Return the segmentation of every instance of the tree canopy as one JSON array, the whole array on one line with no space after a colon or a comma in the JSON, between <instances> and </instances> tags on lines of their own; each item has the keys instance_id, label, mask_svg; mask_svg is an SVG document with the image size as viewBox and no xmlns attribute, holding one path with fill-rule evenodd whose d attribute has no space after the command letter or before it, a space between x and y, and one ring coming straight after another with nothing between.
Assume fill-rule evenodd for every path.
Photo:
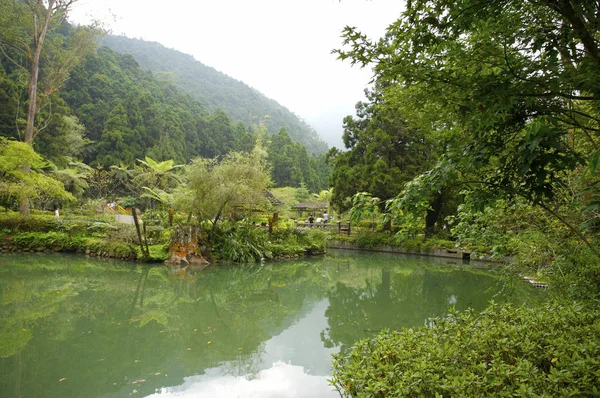
<instances>
[{"instance_id":1,"label":"tree canopy","mask_svg":"<svg viewBox=\"0 0 600 398\"><path fill-rule=\"evenodd\" d=\"M444 186L459 185L486 192L492 196L522 196L533 202L546 206L556 198L557 189L565 184L569 172L589 160L598 149L600 113L598 107L600 60L598 49L598 3L562 0L533 2L522 0L488 1L441 1L417 0L408 2L406 10L379 41L373 42L355 28L347 27L344 31L344 48L335 51L342 58L363 66L371 65L381 95L371 104L393 109L395 117L405 120L408 126L424 134L437 145L435 167L417 183L409 187L442 190Z\"/></svg>"}]
</instances>

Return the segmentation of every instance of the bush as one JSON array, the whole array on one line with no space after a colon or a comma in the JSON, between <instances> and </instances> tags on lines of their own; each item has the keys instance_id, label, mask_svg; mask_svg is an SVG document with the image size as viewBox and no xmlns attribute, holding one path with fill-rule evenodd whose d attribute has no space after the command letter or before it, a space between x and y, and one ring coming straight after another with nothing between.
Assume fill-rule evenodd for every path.
<instances>
[{"instance_id":1,"label":"bush","mask_svg":"<svg viewBox=\"0 0 600 398\"><path fill-rule=\"evenodd\" d=\"M230 224L224 229L217 231L214 240L213 252L219 259L230 262L243 263L257 262L266 257L271 257L271 253L266 246L268 232L260 228Z\"/></svg>"},{"instance_id":2,"label":"bush","mask_svg":"<svg viewBox=\"0 0 600 398\"><path fill-rule=\"evenodd\" d=\"M325 244L328 234L324 231L316 228L312 229L308 228L282 228L274 230L270 237L270 247L273 255L277 257L295 255L310 255L323 253L325 249Z\"/></svg>"},{"instance_id":3,"label":"bush","mask_svg":"<svg viewBox=\"0 0 600 398\"><path fill-rule=\"evenodd\" d=\"M364 231L356 233L356 243L359 247L364 248L373 249L378 247L382 245L397 245L397 240L394 235L387 234L378 232L370 232Z\"/></svg>"},{"instance_id":4,"label":"bush","mask_svg":"<svg viewBox=\"0 0 600 398\"><path fill-rule=\"evenodd\" d=\"M397 235L378 232L368 232L360 232L355 235L355 243L361 248L374 249L383 245L395 246L402 247L403 249L419 251L427 251L433 249L439 249L443 248L448 249L452 249L455 247L455 243L451 241L443 239L433 238L426 239L423 235L414 237L410 239L402 239ZM335 240L348 240L346 239L339 239L343 236L336 236Z\"/></svg>"},{"instance_id":5,"label":"bush","mask_svg":"<svg viewBox=\"0 0 600 398\"><path fill-rule=\"evenodd\" d=\"M85 249L85 239L80 237L74 237L70 236L66 233L62 232L50 231L52 232L25 232L15 235L12 240L14 246L20 249L24 249L35 250L39 248L50 249L64 251L75 251Z\"/></svg>"},{"instance_id":6,"label":"bush","mask_svg":"<svg viewBox=\"0 0 600 398\"><path fill-rule=\"evenodd\" d=\"M97 255L130 259L135 259L140 258L138 250L135 245L117 241L108 241L100 239L88 239L87 242L86 249L93 253L99 254Z\"/></svg>"},{"instance_id":7,"label":"bush","mask_svg":"<svg viewBox=\"0 0 600 398\"><path fill-rule=\"evenodd\" d=\"M282 228L274 229L270 237L266 229L231 224L217 232L213 238L214 244L212 249L215 256L221 260L239 263L246 263L259 261L264 258L295 256L319 254L324 252L327 233L317 229L295 228Z\"/></svg>"},{"instance_id":8,"label":"bush","mask_svg":"<svg viewBox=\"0 0 600 398\"><path fill-rule=\"evenodd\" d=\"M554 303L539 308L513 307L507 304L492 304L480 314L470 311L461 313L453 312L445 318L431 320L427 326L399 331L384 331L375 337L357 342L347 356L335 355L332 383L343 397L456 397L461 396L484 397L541 396L553 397L596 396L600 395L600 310L576 304L561 305Z\"/></svg>"},{"instance_id":9,"label":"bush","mask_svg":"<svg viewBox=\"0 0 600 398\"><path fill-rule=\"evenodd\" d=\"M33 231L46 232L56 229L57 224L55 216L49 215L39 215L28 217L22 217L17 214L13 214L9 215L4 215L0 216L0 224L2 228L14 232L19 231L23 232L25 231L29 232Z\"/></svg>"}]
</instances>

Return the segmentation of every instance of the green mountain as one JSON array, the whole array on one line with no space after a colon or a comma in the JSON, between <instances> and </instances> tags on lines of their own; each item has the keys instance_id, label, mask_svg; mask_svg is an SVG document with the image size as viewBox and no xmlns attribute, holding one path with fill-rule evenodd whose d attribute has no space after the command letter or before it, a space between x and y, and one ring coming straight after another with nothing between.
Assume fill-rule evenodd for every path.
<instances>
[{"instance_id":1,"label":"green mountain","mask_svg":"<svg viewBox=\"0 0 600 398\"><path fill-rule=\"evenodd\" d=\"M118 36L109 35L103 39L102 44L120 53L133 55L142 68L152 71L157 79L167 81L173 84L185 93L196 99L210 112L221 109L234 121L239 120L250 126L263 119L269 133L276 134L284 126L292 140L299 142L306 147L308 152L314 154L321 154L327 151L327 145L318 135L314 129L286 108L240 81L234 79L196 60L191 56L173 49L169 49L158 43Z\"/></svg>"}]
</instances>

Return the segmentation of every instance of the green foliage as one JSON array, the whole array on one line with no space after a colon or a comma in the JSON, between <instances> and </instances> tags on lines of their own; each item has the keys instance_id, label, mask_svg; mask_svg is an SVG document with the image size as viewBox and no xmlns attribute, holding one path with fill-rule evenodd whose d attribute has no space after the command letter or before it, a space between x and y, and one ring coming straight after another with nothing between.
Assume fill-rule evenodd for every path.
<instances>
[{"instance_id":1,"label":"green foliage","mask_svg":"<svg viewBox=\"0 0 600 398\"><path fill-rule=\"evenodd\" d=\"M398 110L380 103L383 93L377 89L368 92L368 98L372 103L358 103L356 107L357 119L347 116L344 120L344 133L343 138L347 151L341 152L334 148L329 152L329 161L333 167L331 182L333 189L332 204L342 212L350 207L347 199L359 192L368 192L384 201L392 198L400 192L403 185L417 174L427 169L435 153L435 148L420 131L413 130L396 114Z\"/></svg>"},{"instance_id":2,"label":"green foliage","mask_svg":"<svg viewBox=\"0 0 600 398\"><path fill-rule=\"evenodd\" d=\"M115 240L92 239L88 239L86 243L86 249L93 253L103 256L117 257L131 259L144 258L140 254L136 245Z\"/></svg>"},{"instance_id":3,"label":"green foliage","mask_svg":"<svg viewBox=\"0 0 600 398\"><path fill-rule=\"evenodd\" d=\"M383 245L397 245L397 239L392 235L384 233L374 232L362 231L356 234L355 241L358 246L362 248L373 249Z\"/></svg>"},{"instance_id":4,"label":"green foliage","mask_svg":"<svg viewBox=\"0 0 600 398\"><path fill-rule=\"evenodd\" d=\"M518 232L531 225L533 208L522 200L511 201L501 200L486 204L478 201L473 195L466 193L465 202L459 206L456 216L449 219L449 225L460 246L468 250L483 251L494 256L503 256L516 254L515 248L512 244L513 240L519 239Z\"/></svg>"},{"instance_id":5,"label":"green foliage","mask_svg":"<svg viewBox=\"0 0 600 398\"><path fill-rule=\"evenodd\" d=\"M600 373L600 320L598 309L575 304L549 304L540 308L515 307L492 303L486 310L478 314L472 311L450 313L446 318L430 320L427 326L399 331L385 331L373 338L359 341L347 355L334 355L334 371L332 383L343 397L376 397L437 396L442 397L465 396L503 397L522 396L550 396L554 397L595 396L600 393L599 377Z\"/></svg>"},{"instance_id":6,"label":"green foliage","mask_svg":"<svg viewBox=\"0 0 600 398\"><path fill-rule=\"evenodd\" d=\"M317 192L328 187L328 183L327 178L321 178L329 175L329 168L325 161L324 155L317 157L314 155L309 158L306 148L297 142L295 144L290 138L286 129L282 128L280 132L270 137L270 142L268 146L268 159L271 169L273 181L277 187L282 187L286 186L295 187L306 186L311 192Z\"/></svg>"},{"instance_id":7,"label":"green foliage","mask_svg":"<svg viewBox=\"0 0 600 398\"><path fill-rule=\"evenodd\" d=\"M417 236L410 238L400 239L398 234L393 234L380 232L360 231L354 235L351 239L345 239L355 243L359 248L376 249L381 246L388 246L399 247L408 250L422 251L426 252L433 249L455 249L455 243L448 240L436 237L425 239L424 235ZM336 239L341 238L336 235Z\"/></svg>"},{"instance_id":8,"label":"green foliage","mask_svg":"<svg viewBox=\"0 0 600 398\"><path fill-rule=\"evenodd\" d=\"M262 138L258 134L274 133L287 127L295 142L291 142L283 148L276 146L271 149L272 156L285 155L283 163L273 159L272 172L278 176L287 173L287 160L291 160L296 173L293 181L276 181L280 184L305 184L313 193L327 188L329 168L325 161L326 146L311 128L300 121L288 111L237 81L245 95L244 103L222 110L214 104L220 102L239 101L238 90L231 87L231 79L213 71L215 80L226 83L222 87L231 97L225 96L210 83L210 91L215 98L192 99L189 95L181 93L175 84L158 78L141 67L132 55L118 53L104 46L91 54L85 39L98 32L95 27L71 27L65 22L61 29L50 32L45 41L40 85L45 91L39 95L37 123L43 132L33 142L35 150L56 165L52 173L78 198L110 199L121 196L142 195L143 186L168 192L161 177L173 170L161 171L155 167L171 160L178 164L186 163L195 157L222 158L231 152L250 152ZM20 2L12 0L2 5L6 10L0 44L4 51L0 55L0 136L22 140L26 122L26 107L22 104L27 92L27 78L19 64L22 58L10 43L25 43L21 39L31 22L27 16L27 7ZM64 69L55 68L70 55L71 61ZM142 207L156 207L152 200L142 199ZM263 120L260 133L253 130L257 120ZM161 57L165 63L171 65L173 57ZM242 123L232 113L243 112ZM142 159L140 168L134 168L137 159ZM19 17L5 17L19 10ZM186 77L195 80L198 76L193 72ZM154 47L151 43L140 43L141 47ZM90 165L93 169L84 169L78 165ZM179 181L168 181L171 188ZM188 81L184 86L188 88L194 84ZM82 51L73 55L75 47ZM257 100L264 103L255 108ZM10 204L6 196L3 201Z\"/></svg>"},{"instance_id":9,"label":"green foliage","mask_svg":"<svg viewBox=\"0 0 600 398\"><path fill-rule=\"evenodd\" d=\"M1 196L22 199L28 198L34 200L42 196L67 201L75 200L72 194L66 191L63 184L59 181L44 174L39 169L45 166L45 163L40 155L35 152L31 146L25 143L0 138L0 188ZM31 168L29 172L23 168L27 166Z\"/></svg>"},{"instance_id":10,"label":"green foliage","mask_svg":"<svg viewBox=\"0 0 600 398\"><path fill-rule=\"evenodd\" d=\"M240 263L246 263L257 262L265 259L291 257L320 254L324 253L327 233L318 229L296 228L277 228L269 235L267 229L254 226L235 224L228 224L213 235L213 252L219 260Z\"/></svg>"},{"instance_id":11,"label":"green foliage","mask_svg":"<svg viewBox=\"0 0 600 398\"><path fill-rule=\"evenodd\" d=\"M46 233L36 232L28 232L17 234L12 237L12 241L17 248L22 249L50 248L50 249L62 251L71 251L84 250L86 242L84 238L77 236L69 236L69 234L62 232L51 231Z\"/></svg>"},{"instance_id":12,"label":"green foliage","mask_svg":"<svg viewBox=\"0 0 600 398\"><path fill-rule=\"evenodd\" d=\"M0 214L0 226L10 232L30 232L34 231L41 232L48 232L57 228L59 224L54 216L49 215L43 216L22 217L15 214Z\"/></svg>"},{"instance_id":13,"label":"green foliage","mask_svg":"<svg viewBox=\"0 0 600 398\"><path fill-rule=\"evenodd\" d=\"M103 44L123 54L132 54L144 70L150 70L163 77L168 74L170 80L177 88L190 95L206 109L214 113L220 109L234 122L239 120L248 126L254 125L257 118L264 121L269 134L276 134L285 127L293 141L301 143L310 154L324 154L328 148L312 128L287 109L241 82L235 80L197 61L191 56L172 49L168 49L158 43L128 38L124 36L106 36L103 40ZM215 157L220 153L207 153L195 153L193 156ZM232 149L238 151L248 150L253 146L243 148L242 146ZM206 138L210 141L220 138L207 134ZM224 150L224 146L216 145L214 150Z\"/></svg>"},{"instance_id":14,"label":"green foliage","mask_svg":"<svg viewBox=\"0 0 600 398\"><path fill-rule=\"evenodd\" d=\"M598 104L600 57L597 25L592 23L599 10L598 4L579 5L572 2L497 2L416 0L408 3L406 10L379 41L373 42L355 28L347 27L344 32L344 48L336 52L339 57L364 66L373 64L375 84L368 103L357 108L367 114L394 116L383 120L403 120L408 130L416 132L432 145L425 167L412 174L414 184L405 186L392 203L396 215L414 214L408 224L419 219L425 220L427 233L431 233L436 217L454 213L455 209L443 210L454 187L476 191L492 202L499 198L521 197L549 211L558 219L569 222L577 202L564 203L561 190L572 183L573 174L587 158L592 160L588 170L596 171L598 163ZM367 180L359 173L360 167L343 160L350 154L342 154L331 179L346 181ZM363 133L370 131L365 119L348 120L347 146L360 146ZM597 191L597 184L589 184L583 190L586 204L593 205ZM571 231L589 243L577 224L570 224ZM365 190L385 199L391 198L375 191L355 188L351 194ZM337 203L341 206L346 195L338 191ZM367 143L377 142L375 132L371 132ZM368 156L364 149L358 156ZM371 172L375 180L379 174Z\"/></svg>"},{"instance_id":15,"label":"green foliage","mask_svg":"<svg viewBox=\"0 0 600 398\"><path fill-rule=\"evenodd\" d=\"M137 237L133 226L116 222L113 218L67 217L57 218L51 215L36 215L25 217L13 215L6 215L0 216L0 233L8 249L35 250L51 250L73 252L88 252L100 255L133 259L142 258L136 253ZM165 257L165 253L161 253L161 249L155 249L155 254L153 258L159 259Z\"/></svg>"},{"instance_id":16,"label":"green foliage","mask_svg":"<svg viewBox=\"0 0 600 398\"><path fill-rule=\"evenodd\" d=\"M210 220L214 226L223 217L232 215L237 210L252 210L270 205L264 193L270 180L265 168L264 159L256 150L249 154L239 153L230 153L223 160L198 158L185 168L185 172L188 184L180 190L176 199L178 208L183 210L187 213L197 215L199 221Z\"/></svg>"},{"instance_id":17,"label":"green foliage","mask_svg":"<svg viewBox=\"0 0 600 398\"><path fill-rule=\"evenodd\" d=\"M318 229L296 228L281 228L273 231L269 241L270 243L269 248L275 257L297 256L321 254L325 249L325 244L327 237L327 233Z\"/></svg>"},{"instance_id":18,"label":"green foliage","mask_svg":"<svg viewBox=\"0 0 600 398\"><path fill-rule=\"evenodd\" d=\"M375 228L375 218L378 212L379 207L380 203L380 199L376 197L372 197L371 193L365 192L357 192L352 198L352 207L350 210L350 217L355 223L361 220L362 216L371 216L371 228L374 232Z\"/></svg>"},{"instance_id":19,"label":"green foliage","mask_svg":"<svg viewBox=\"0 0 600 398\"><path fill-rule=\"evenodd\" d=\"M224 229L219 231L214 237L213 253L220 259L224 261L240 263L248 263L261 261L264 258L273 257L267 246L268 232L260 228L249 226L230 224Z\"/></svg>"}]
</instances>

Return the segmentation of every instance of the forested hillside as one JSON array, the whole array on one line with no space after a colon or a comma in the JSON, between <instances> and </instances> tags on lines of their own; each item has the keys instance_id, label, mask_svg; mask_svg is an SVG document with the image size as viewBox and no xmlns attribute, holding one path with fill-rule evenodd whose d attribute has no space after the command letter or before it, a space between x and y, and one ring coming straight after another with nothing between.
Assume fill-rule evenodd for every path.
<instances>
[{"instance_id":1,"label":"forested hillside","mask_svg":"<svg viewBox=\"0 0 600 398\"><path fill-rule=\"evenodd\" d=\"M267 151L286 153L285 160L273 154L271 168L274 183L279 186L283 184L304 185L314 193L327 188L328 167L325 163L325 154L310 156L306 148L288 138L284 146L275 148L271 143L270 135L266 134L267 124L275 118L255 119L248 124L233 120L225 110L208 108L165 79L157 78L153 72L143 69L132 55L122 54L103 46L85 57L70 73L60 90L50 91L42 96L43 104L38 113L39 127L33 142L34 149L58 167L63 167L76 160L96 168L108 169L112 166L131 167L146 156L159 161L172 159L178 164L186 163L196 157L221 158L231 152L247 152L254 148L259 138ZM27 87L21 73L22 69L6 56L0 56L0 135L22 140L27 110L23 98L27 98ZM64 28L52 33L61 40L68 40L73 29L65 24ZM280 172L278 165L294 172L293 178L278 178L289 171ZM41 77L49 76L51 71L42 64ZM288 137L288 131L282 126L276 135ZM237 96L232 92L221 93L221 99L226 100L228 95ZM49 49L45 57L53 56Z\"/></svg>"},{"instance_id":2,"label":"forested hillside","mask_svg":"<svg viewBox=\"0 0 600 398\"><path fill-rule=\"evenodd\" d=\"M266 116L265 124L269 133L274 135L284 126L293 140L299 142L305 146L310 154L319 154L327 152L327 146L319 137L313 128L300 119L286 108L240 81L234 79L196 60L191 56L172 49L169 49L158 43L128 38L124 36L115 36L109 35L103 39L102 44L120 53L127 54L132 54L144 70L151 70L158 79L171 82L184 92L196 99L207 109L211 111L222 109L234 120L239 120L249 125Z\"/></svg>"}]
</instances>

